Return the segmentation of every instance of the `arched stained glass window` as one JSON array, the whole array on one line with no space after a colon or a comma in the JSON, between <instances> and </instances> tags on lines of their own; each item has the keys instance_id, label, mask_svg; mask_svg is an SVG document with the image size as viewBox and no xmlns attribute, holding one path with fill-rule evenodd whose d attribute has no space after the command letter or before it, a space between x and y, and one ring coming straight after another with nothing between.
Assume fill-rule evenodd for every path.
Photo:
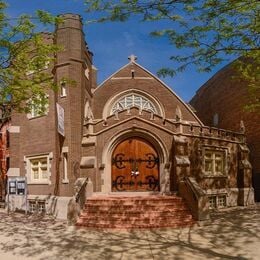
<instances>
[{"instance_id":1,"label":"arched stained glass window","mask_svg":"<svg viewBox=\"0 0 260 260\"><path fill-rule=\"evenodd\" d=\"M142 110L144 110L152 112L157 115L157 111L155 105L148 99L140 95L136 94L129 94L129 95L122 97L118 100L116 101L112 107L110 115L111 114L115 114L115 113L123 110L128 109L132 107L136 107Z\"/></svg>"}]
</instances>

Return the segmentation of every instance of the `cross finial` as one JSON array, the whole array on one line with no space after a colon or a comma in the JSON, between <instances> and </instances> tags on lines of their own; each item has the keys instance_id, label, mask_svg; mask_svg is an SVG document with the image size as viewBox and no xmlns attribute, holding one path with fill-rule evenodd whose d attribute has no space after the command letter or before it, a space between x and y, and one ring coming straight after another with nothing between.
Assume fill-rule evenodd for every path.
<instances>
[{"instance_id":1,"label":"cross finial","mask_svg":"<svg viewBox=\"0 0 260 260\"><path fill-rule=\"evenodd\" d=\"M131 54L128 58L131 62L135 62L137 60L137 56L136 56L132 54L132 56Z\"/></svg>"}]
</instances>

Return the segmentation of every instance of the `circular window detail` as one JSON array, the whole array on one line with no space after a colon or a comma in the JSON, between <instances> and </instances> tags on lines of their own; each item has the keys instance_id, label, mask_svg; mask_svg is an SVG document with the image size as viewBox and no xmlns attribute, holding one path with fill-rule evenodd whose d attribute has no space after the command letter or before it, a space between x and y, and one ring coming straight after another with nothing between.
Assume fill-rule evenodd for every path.
<instances>
[{"instance_id":1,"label":"circular window detail","mask_svg":"<svg viewBox=\"0 0 260 260\"><path fill-rule=\"evenodd\" d=\"M158 114L155 106L150 100L140 95L136 94L130 94L128 95L123 97L116 101L113 105L110 113L111 115L124 110L129 109L132 107L136 107L140 109L140 110L144 110L152 112L155 114Z\"/></svg>"}]
</instances>

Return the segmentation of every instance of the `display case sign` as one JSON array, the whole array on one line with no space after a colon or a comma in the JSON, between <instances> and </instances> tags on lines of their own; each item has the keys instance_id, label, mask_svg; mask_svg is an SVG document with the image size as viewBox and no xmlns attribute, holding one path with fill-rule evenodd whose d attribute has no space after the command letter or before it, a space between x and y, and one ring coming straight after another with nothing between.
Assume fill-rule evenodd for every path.
<instances>
[{"instance_id":1,"label":"display case sign","mask_svg":"<svg viewBox=\"0 0 260 260\"><path fill-rule=\"evenodd\" d=\"M8 191L9 189L9 194L12 195L16 195L17 188L16 184L16 180L14 179L10 180L9 180L8 184L9 188Z\"/></svg>"},{"instance_id":2,"label":"display case sign","mask_svg":"<svg viewBox=\"0 0 260 260\"><path fill-rule=\"evenodd\" d=\"M25 183L25 179L23 180L17 180L17 195L25 195L25 189L26 191L25 187L26 187Z\"/></svg>"},{"instance_id":3,"label":"display case sign","mask_svg":"<svg viewBox=\"0 0 260 260\"><path fill-rule=\"evenodd\" d=\"M25 177L18 177L10 178L9 176L8 183L8 191L9 195L26 195L26 181Z\"/></svg>"}]
</instances>

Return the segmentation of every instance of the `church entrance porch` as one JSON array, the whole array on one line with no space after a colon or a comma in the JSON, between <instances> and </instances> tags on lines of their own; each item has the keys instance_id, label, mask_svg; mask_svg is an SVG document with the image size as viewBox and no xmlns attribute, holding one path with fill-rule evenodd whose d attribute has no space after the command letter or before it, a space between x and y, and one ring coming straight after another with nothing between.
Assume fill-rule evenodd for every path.
<instances>
[{"instance_id":1,"label":"church entrance porch","mask_svg":"<svg viewBox=\"0 0 260 260\"><path fill-rule=\"evenodd\" d=\"M144 139L139 137L132 137L123 141L116 146L112 155L112 192L125 191L160 191L159 180L159 157L157 152L151 144Z\"/></svg>"}]
</instances>

